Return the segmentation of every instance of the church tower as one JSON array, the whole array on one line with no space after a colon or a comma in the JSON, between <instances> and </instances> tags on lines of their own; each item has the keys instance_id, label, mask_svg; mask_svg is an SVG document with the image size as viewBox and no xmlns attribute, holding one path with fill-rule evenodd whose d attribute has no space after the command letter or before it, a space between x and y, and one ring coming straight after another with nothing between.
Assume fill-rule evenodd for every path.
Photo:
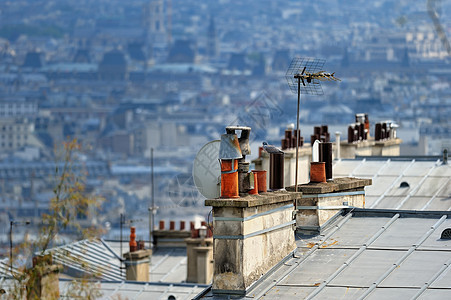
<instances>
[{"instance_id":1,"label":"church tower","mask_svg":"<svg viewBox=\"0 0 451 300\"><path fill-rule=\"evenodd\" d=\"M219 53L219 48L217 35L216 31L215 24L213 17L210 17L210 20L207 33L207 55L209 59L212 59L218 57Z\"/></svg>"},{"instance_id":2,"label":"church tower","mask_svg":"<svg viewBox=\"0 0 451 300\"><path fill-rule=\"evenodd\" d=\"M144 27L146 32L146 36L148 43L154 45L152 46L157 46L162 44L166 44L167 40L165 13L165 8L163 0L150 0L146 5L144 12Z\"/></svg>"}]
</instances>

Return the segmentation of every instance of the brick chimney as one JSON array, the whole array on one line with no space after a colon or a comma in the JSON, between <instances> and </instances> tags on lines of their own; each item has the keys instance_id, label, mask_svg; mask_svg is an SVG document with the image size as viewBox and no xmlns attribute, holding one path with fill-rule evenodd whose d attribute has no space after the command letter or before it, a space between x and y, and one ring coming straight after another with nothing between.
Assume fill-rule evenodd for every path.
<instances>
[{"instance_id":1,"label":"brick chimney","mask_svg":"<svg viewBox=\"0 0 451 300\"><path fill-rule=\"evenodd\" d=\"M134 281L138 281L149 282L149 258L152 253L151 249L145 250L146 249L138 250L138 245L136 241L135 227L131 227L130 230L131 230L129 246L130 246L130 252L124 254L126 270L126 280Z\"/></svg>"},{"instance_id":2,"label":"brick chimney","mask_svg":"<svg viewBox=\"0 0 451 300\"><path fill-rule=\"evenodd\" d=\"M169 221L169 229L165 228L165 224L164 220L160 220L158 229L153 231L155 232L153 234L155 246L158 248L163 247L179 247L183 248L186 246L185 241L186 238L190 237L190 231L185 229L185 221L180 221L179 229L176 229L176 225L175 221Z\"/></svg>"},{"instance_id":3,"label":"brick chimney","mask_svg":"<svg viewBox=\"0 0 451 300\"><path fill-rule=\"evenodd\" d=\"M47 255L33 257L33 268L29 269L28 273L30 277L27 283L27 300L42 299L59 299L59 273L62 269L62 265L53 265L51 253Z\"/></svg>"}]
</instances>

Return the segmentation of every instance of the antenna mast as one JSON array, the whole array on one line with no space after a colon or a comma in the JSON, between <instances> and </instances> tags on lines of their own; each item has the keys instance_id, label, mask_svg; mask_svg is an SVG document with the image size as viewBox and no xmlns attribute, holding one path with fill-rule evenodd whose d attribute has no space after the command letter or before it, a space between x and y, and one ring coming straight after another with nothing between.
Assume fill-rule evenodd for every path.
<instances>
[{"instance_id":1,"label":"antenna mast","mask_svg":"<svg viewBox=\"0 0 451 300\"><path fill-rule=\"evenodd\" d=\"M298 192L298 162L299 156L298 152L300 136L299 124L300 122L300 104L301 94L322 95L323 91L321 86L320 81L340 81L340 79L336 78L333 73L328 73L322 70L326 60L321 59L307 58L303 58L295 57L292 61L286 73L285 77L292 92L298 94L297 103L296 151L295 182L295 191Z\"/></svg>"}]
</instances>

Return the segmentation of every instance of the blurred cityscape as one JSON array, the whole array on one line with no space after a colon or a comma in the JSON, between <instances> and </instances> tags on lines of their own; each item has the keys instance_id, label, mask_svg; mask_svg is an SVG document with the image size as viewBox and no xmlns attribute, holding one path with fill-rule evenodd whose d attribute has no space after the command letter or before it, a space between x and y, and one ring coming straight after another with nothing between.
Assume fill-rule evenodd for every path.
<instances>
[{"instance_id":1,"label":"blurred cityscape","mask_svg":"<svg viewBox=\"0 0 451 300\"><path fill-rule=\"evenodd\" d=\"M75 165L87 171L86 182L88 192L106 198L100 216L90 221L108 228L106 237L119 237L120 215L139 220L138 237L148 238L148 209L151 204L151 149L154 148L154 199L158 209L156 220L190 220L195 214L204 219L209 212L195 186L191 175L194 157L203 145L219 138L227 125L251 126L253 157L264 139L278 145L287 125L296 122L296 95L291 93L284 75L293 56L326 58L325 68L343 81L323 85L324 96L301 96L301 133L308 142L315 125L327 124L331 132L340 131L345 134L356 113L368 113L374 130L374 122L391 120L399 124L398 135L403 141L401 155L437 155L451 146L451 60L445 43L451 34L451 3L437 1L434 21L425 0L332 1L256 0L182 0L20 0L8 1L0 0L0 223L3 231L1 244L7 243L9 221L16 218L38 219L48 208L54 185L55 158L54 149L69 139L76 138L83 146Z\"/></svg>"}]
</instances>

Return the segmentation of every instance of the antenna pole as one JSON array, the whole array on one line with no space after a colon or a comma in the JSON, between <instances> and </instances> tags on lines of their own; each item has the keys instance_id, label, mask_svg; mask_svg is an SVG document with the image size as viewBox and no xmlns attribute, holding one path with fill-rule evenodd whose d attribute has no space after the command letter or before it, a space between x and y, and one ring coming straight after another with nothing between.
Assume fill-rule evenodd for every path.
<instances>
[{"instance_id":1,"label":"antenna pole","mask_svg":"<svg viewBox=\"0 0 451 300\"><path fill-rule=\"evenodd\" d=\"M317 95L322 95L323 91L321 87L320 81L341 81L333 75L336 73L327 73L322 68L326 60L321 59L303 58L298 57L293 59L286 73L285 77L288 83L289 88L295 94L297 90L298 100L297 98L296 142L295 188L295 192L298 192L298 174L299 162L300 128L300 109L301 91L306 94ZM301 90L301 80L304 87Z\"/></svg>"},{"instance_id":2,"label":"antenna pole","mask_svg":"<svg viewBox=\"0 0 451 300\"><path fill-rule=\"evenodd\" d=\"M123 250L122 252L122 242L123 236L122 236L123 220L124 218L122 212L120 215L120 257L122 261ZM120 266L121 274L121 278L122 276L122 262L121 264L121 268Z\"/></svg>"},{"instance_id":3,"label":"antenna pole","mask_svg":"<svg viewBox=\"0 0 451 300\"><path fill-rule=\"evenodd\" d=\"M10 271L13 278L13 255L12 250L13 252L12 241L12 232L14 221L10 221L10 230L9 234L10 250L10 262L9 260L10 267Z\"/></svg>"},{"instance_id":4,"label":"antenna pole","mask_svg":"<svg viewBox=\"0 0 451 300\"><path fill-rule=\"evenodd\" d=\"M295 174L295 192L298 192L298 166L299 150L298 148L299 144L300 130L299 132L300 104L300 98L301 94L300 89L300 85L301 77L297 76L298 93L297 106L297 117L296 136L296 155Z\"/></svg>"},{"instance_id":5,"label":"antenna pole","mask_svg":"<svg viewBox=\"0 0 451 300\"><path fill-rule=\"evenodd\" d=\"M153 248L152 247L153 241L154 221L155 204L154 183L154 160L153 153L154 149L152 147L151 149L151 206L149 209L149 249Z\"/></svg>"}]
</instances>

